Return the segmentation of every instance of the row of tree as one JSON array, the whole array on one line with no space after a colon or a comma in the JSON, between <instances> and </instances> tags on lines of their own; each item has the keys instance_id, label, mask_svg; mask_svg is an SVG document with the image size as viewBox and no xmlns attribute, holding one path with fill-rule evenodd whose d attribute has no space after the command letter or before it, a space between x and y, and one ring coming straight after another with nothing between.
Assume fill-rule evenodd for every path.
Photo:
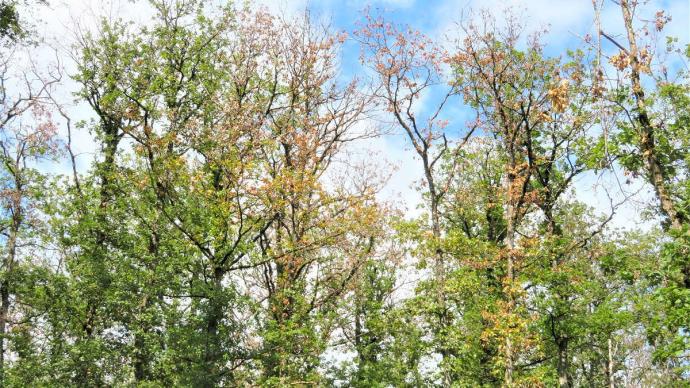
<instances>
[{"instance_id":1,"label":"row of tree","mask_svg":"<svg viewBox=\"0 0 690 388\"><path fill-rule=\"evenodd\" d=\"M617 38L598 25L596 35L584 37L580 49L556 57L544 54L543 32L531 33L510 13L498 19L484 11L458 24L461 38L451 42L432 39L417 31L368 13L353 34L333 32L305 15L295 18L229 5L218 8L203 0L150 0L155 19L145 26L105 18L96 32L80 32L72 53L78 100L92 111L93 120L74 123L58 94L67 77L61 67L25 65L16 58L29 39L21 23L22 4L2 2L2 60L0 66L0 181L2 264L0 276L0 386L563 386L686 386L689 377L690 279L690 86L686 64L690 49L677 49L673 38L656 45L669 17L661 10L649 20L636 14L637 0L618 0L624 38ZM391 171L352 154L353 147L379 135L382 122L390 122L416 153L423 175L423 214L412 219L379 195ZM661 225L644 231L616 231L609 226L629 198L612 195L605 215L577 200L578 180L594 178L617 184L622 194L632 182L643 182L656 196L647 213ZM339 51L350 40L360 45L364 79L343 79ZM96 140L92 164L82 169L72 140L88 133ZM460 123L448 113L461 106L474 115L470 123ZM56 172L67 161L69 173ZM604 4L594 3L596 16Z\"/></svg>"}]
</instances>

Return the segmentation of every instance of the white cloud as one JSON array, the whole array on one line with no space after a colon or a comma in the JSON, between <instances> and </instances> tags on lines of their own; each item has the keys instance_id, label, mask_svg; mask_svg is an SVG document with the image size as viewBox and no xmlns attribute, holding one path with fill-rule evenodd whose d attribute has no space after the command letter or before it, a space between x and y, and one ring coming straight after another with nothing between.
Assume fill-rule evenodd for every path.
<instances>
[{"instance_id":1,"label":"white cloud","mask_svg":"<svg viewBox=\"0 0 690 388\"><path fill-rule=\"evenodd\" d=\"M436 9L437 30L430 33L435 36L441 37L448 35L452 37L461 36L457 23L461 22L463 18L472 17L472 12L476 13L481 10L487 10L496 17L499 27L503 20L502 16L505 11L510 10L516 13L526 24L525 29L527 33L547 27L549 31L548 38L549 42L559 44L573 38L577 34L583 34L587 31L592 19L591 1L583 0L448 0Z\"/></svg>"},{"instance_id":2,"label":"white cloud","mask_svg":"<svg viewBox=\"0 0 690 388\"><path fill-rule=\"evenodd\" d=\"M257 0L256 4L260 6L265 7L271 12L280 14L295 15L299 13L305 9L310 2L307 0Z\"/></svg>"}]
</instances>

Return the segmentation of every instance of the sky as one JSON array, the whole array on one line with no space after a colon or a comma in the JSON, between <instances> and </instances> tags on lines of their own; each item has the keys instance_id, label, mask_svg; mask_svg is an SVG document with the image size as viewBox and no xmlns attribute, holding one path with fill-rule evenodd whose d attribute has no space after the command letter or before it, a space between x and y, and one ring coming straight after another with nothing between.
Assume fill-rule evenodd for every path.
<instances>
[{"instance_id":1,"label":"sky","mask_svg":"<svg viewBox=\"0 0 690 388\"><path fill-rule=\"evenodd\" d=\"M272 11L292 15L302 13L307 8L311 15L332 26L334 30L352 32L362 17L363 10L369 8L372 13L382 12L392 22L409 25L438 40L447 41L459 35L457 24L474 10L487 9L499 18L507 7L522 15L527 31L546 27L549 31L546 36L546 54L556 56L580 45L586 34L594 34L594 14L591 0L315 0L256 0L253 4L265 7ZM47 63L59 57L69 71L73 66L68 53L75 38L74 30L93 30L101 16L113 19L121 17L145 25L151 14L142 1L136 3L126 0L50 0L48 6L38 8L32 15L39 32L56 51L48 48L39 54ZM408 215L418 214L421 200L417 187L422 177L421 167L402 133L394 133L357 145L353 152L374 163L394 166L395 170L382 194L384 199L393 201L405 209ZM673 18L664 30L665 34L678 37L680 43L690 43L690 0L651 0L640 6L639 14L653 16L658 9L665 9ZM604 213L608 211L608 201L602 186L608 186L612 191L616 191L611 177L582 176L576 183L578 198ZM640 216L642 206L651 199L651 190L638 184L625 188L631 192L642 189L630 203L618 211L613 226L626 228L649 225ZM359 49L354 41L347 41L343 49L341 59L341 76L345 78L361 74L363 69L359 63ZM605 4L601 16L601 24L609 35L620 36L622 27L620 11L610 0L603 0ZM82 131L76 135L75 145L83 169L93 156L94 145L90 136ZM459 103L446 113L452 129L462 130L470 112ZM68 108L76 121L92 117L89 109L81 104L73 104ZM66 82L60 93L65 101L73 100L71 94L76 90L77 84Z\"/></svg>"}]
</instances>

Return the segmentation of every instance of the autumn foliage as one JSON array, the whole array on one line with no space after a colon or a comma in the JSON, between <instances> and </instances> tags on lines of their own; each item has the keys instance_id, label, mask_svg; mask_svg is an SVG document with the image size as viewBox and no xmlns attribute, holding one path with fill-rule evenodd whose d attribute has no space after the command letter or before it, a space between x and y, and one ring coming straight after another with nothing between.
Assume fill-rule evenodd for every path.
<instances>
[{"instance_id":1,"label":"autumn foliage","mask_svg":"<svg viewBox=\"0 0 690 388\"><path fill-rule=\"evenodd\" d=\"M547 48L551 36L511 12L475 11L464 15L446 37L426 34L382 11L368 8L347 31L337 31L308 11L295 15L277 14L259 6L192 1L152 0L145 5L154 17L145 25L104 17L95 30L78 30L68 52L55 50L55 64L39 64L26 53L45 48L22 18L24 11L45 3L3 2L0 8L0 255L0 386L357 386L506 386L683 386L687 385L690 319L690 168L690 90L686 62L690 52L669 37L662 46L659 38L672 19L667 10L641 16L638 1L593 2L594 33L582 37L575 49L556 53ZM388 195L394 168L368 147L379 143L404 148L418 170L420 202L414 212ZM602 7L621 13L623 35L611 35L601 23ZM649 226L623 225L630 205L641 206ZM351 55L354 46L360 61L344 71L343 53ZM75 119L75 107L89 113L86 120ZM650 189L647 202L636 190Z\"/></svg>"}]
</instances>

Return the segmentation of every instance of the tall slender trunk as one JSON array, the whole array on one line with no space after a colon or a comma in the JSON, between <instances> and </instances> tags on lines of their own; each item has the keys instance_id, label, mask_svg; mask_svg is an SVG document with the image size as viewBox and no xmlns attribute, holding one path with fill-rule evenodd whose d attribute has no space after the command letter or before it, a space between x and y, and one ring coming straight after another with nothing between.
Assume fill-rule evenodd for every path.
<instances>
[{"instance_id":1,"label":"tall slender trunk","mask_svg":"<svg viewBox=\"0 0 690 388\"><path fill-rule=\"evenodd\" d=\"M1 300L0 313L0 387L4 387L5 377L5 360L6 334L10 300L9 295L9 277L13 263L15 259L16 249L16 231L13 226L8 241L8 253L3 261L3 267L5 271L2 282L0 284L0 296Z\"/></svg>"},{"instance_id":2,"label":"tall slender trunk","mask_svg":"<svg viewBox=\"0 0 690 388\"><path fill-rule=\"evenodd\" d=\"M213 274L213 284L214 288L208 302L209 304L209 309L206 316L206 328L205 349L203 358L205 373L205 380L204 385L209 386L214 386L218 384L218 378L220 377L219 362L221 355L221 351L219 335L219 329L224 313L224 308L221 296L222 290L222 282L225 272L221 267L215 267Z\"/></svg>"},{"instance_id":3,"label":"tall slender trunk","mask_svg":"<svg viewBox=\"0 0 690 388\"><path fill-rule=\"evenodd\" d=\"M630 48L629 54L631 71L630 77L633 94L635 99L637 114L636 118L641 129L640 145L647 171L649 182L653 187L660 204L661 211L668 218L673 229L680 229L685 220L682 214L677 211L671 195L666 185L667 179L666 172L657 155L655 140L655 129L648 115L646 97L640 79L640 65L639 53L633 23L633 14L628 0L621 0L620 3Z\"/></svg>"},{"instance_id":4,"label":"tall slender trunk","mask_svg":"<svg viewBox=\"0 0 690 388\"><path fill-rule=\"evenodd\" d=\"M559 386L564 388L568 388L572 386L569 370L570 368L569 341L568 337L561 334L556 333L555 325L552 325L552 333L557 349L557 367ZM556 201L548 195L542 208L546 221L546 228L549 236L558 237L562 237L562 229L555 219L553 213L553 203ZM555 292L554 296L559 306L566 298L560 292ZM555 271L561 263L560 256L557 254L555 259L550 263ZM558 318L552 315L550 319L554 320ZM567 316L567 314L558 314L558 316Z\"/></svg>"},{"instance_id":5,"label":"tall slender trunk","mask_svg":"<svg viewBox=\"0 0 690 388\"><path fill-rule=\"evenodd\" d=\"M292 317L292 311L294 300L289 292L292 285L291 263L284 261L286 256L283 250L284 239L289 240L291 235L287 232L285 237L280 225L283 225L284 216L282 214L278 219L275 240L274 262L276 273L274 285L268 287L270 291L269 300L269 313L277 328L282 331L283 327L287 324ZM266 353L263 358L264 369L264 373L267 378L283 378L285 374L285 364L286 360L285 355L286 350L285 338L274 338L266 341Z\"/></svg>"},{"instance_id":6,"label":"tall slender trunk","mask_svg":"<svg viewBox=\"0 0 690 388\"><path fill-rule=\"evenodd\" d=\"M437 243L441 236L440 213L439 207L440 197L436 187L432 169L429 164L427 155L422 155L425 175L428 186L430 200L429 204L430 208L430 214L432 225L432 234ZM440 300L443 300L443 284L445 277L445 270L443 260L442 250L438 247L435 252L436 254L434 270L438 285L437 292Z\"/></svg>"},{"instance_id":7,"label":"tall slender trunk","mask_svg":"<svg viewBox=\"0 0 690 388\"><path fill-rule=\"evenodd\" d=\"M151 321L147 318L149 309L156 303L156 297L160 306L163 297L159 291L156 291L155 297L145 285L141 291L143 297L139 305L139 310L134 319L134 324L139 327L139 331L135 326L134 351L134 359L135 381L141 382L152 379L152 362L153 354L147 343L147 337L156 332ZM151 265L145 265L146 271L155 272L159 256L160 239L157 227L162 221L159 213L153 224L153 228L150 232L150 237L148 242L147 251L150 256L155 259ZM156 339L161 346L164 341L159 333Z\"/></svg>"},{"instance_id":8,"label":"tall slender trunk","mask_svg":"<svg viewBox=\"0 0 690 388\"><path fill-rule=\"evenodd\" d=\"M146 345L145 336L150 329L146 323L142 323L141 331L136 331L134 341L135 352L134 357L134 368L135 380L139 382L147 381L150 377L150 367L149 369L150 361L149 362L150 356ZM147 296L145 296L141 306L141 310L145 311L149 304Z\"/></svg>"},{"instance_id":9,"label":"tall slender trunk","mask_svg":"<svg viewBox=\"0 0 690 388\"><path fill-rule=\"evenodd\" d=\"M428 187L430 216L431 220L432 234L435 244L439 244L441 236L440 209L439 210L441 196L439 194L433 174L433 167L430 161L428 152L429 146L425 144L423 150L418 152L422 162L425 177ZM435 301L437 305L437 314L439 331L450 324L446 303L445 290L445 269L443 252L439 245L437 246L434 253L434 264L433 271L435 287ZM442 382L444 387L450 387L452 384L453 377L447 367L442 369ZM447 360L450 356L451 350L444 345L445 341L444 339L437 348L443 360ZM398 120L402 123L402 119L398 116ZM415 139L411 134L410 139Z\"/></svg>"},{"instance_id":10,"label":"tall slender trunk","mask_svg":"<svg viewBox=\"0 0 690 388\"><path fill-rule=\"evenodd\" d=\"M686 215L677 209L667 184L673 177L669 178L667 170L659 160L656 149L655 132L656 128L652 123L648 114L646 97L640 79L640 58L633 23L633 11L628 0L621 0L620 4L630 49L629 57L631 70L630 79L636 106L637 114L636 118L641 130L641 134L639 142L647 172L649 183L653 186L662 213L667 217L672 230L681 230L684 224L689 221ZM686 288L690 288L690 260L686 260L682 270L684 276L683 283Z\"/></svg>"},{"instance_id":11,"label":"tall slender trunk","mask_svg":"<svg viewBox=\"0 0 690 388\"><path fill-rule=\"evenodd\" d=\"M6 326L7 318L9 310L9 293L7 281L3 281L0 285L0 293L2 300L2 305L0 309L0 387L4 387L5 375L5 344Z\"/></svg>"},{"instance_id":12,"label":"tall slender trunk","mask_svg":"<svg viewBox=\"0 0 690 388\"><path fill-rule=\"evenodd\" d=\"M4 358L5 350L5 344L6 324L8 312L9 294L7 281L3 281L0 285L0 293L2 300L2 305L0 308L0 387L4 387L5 356Z\"/></svg>"},{"instance_id":13,"label":"tall slender trunk","mask_svg":"<svg viewBox=\"0 0 690 388\"><path fill-rule=\"evenodd\" d=\"M557 366L559 386L565 388L571 387L571 383L569 373L569 363L568 342L569 342L567 338L564 338L557 342L558 350L558 361Z\"/></svg>"},{"instance_id":14,"label":"tall slender trunk","mask_svg":"<svg viewBox=\"0 0 690 388\"><path fill-rule=\"evenodd\" d=\"M115 159L121 137L119 133L120 124L102 115L102 128L105 138L103 146L104 160L99 164L97 174L100 180L100 199L98 208L96 212L96 224L93 232L95 236L95 248L90 254L91 265L97 269L97 273L102 275L97 277L99 290L105 290L109 285L109 279L107 279L106 261L108 257L108 227L107 218L108 208L114 196L112 177L115 167ZM87 295L85 319L82 325L84 340L89 342L97 333L98 306L101 304L100 295ZM87 362L81 362L74 379L80 385L90 385L100 383L92 379L97 366Z\"/></svg>"},{"instance_id":15,"label":"tall slender trunk","mask_svg":"<svg viewBox=\"0 0 690 388\"><path fill-rule=\"evenodd\" d=\"M140 326L138 331L135 327L134 344L134 358L133 362L135 377L135 381L140 382L145 382L153 379L152 370L152 365L153 355L152 351L149 347L147 340L155 330L147 319L140 316L147 316L147 311L154 303L151 296L147 294L143 298L139 308L139 316L135 322ZM159 334L157 339L160 345L163 340ZM159 302L162 297L159 294Z\"/></svg>"},{"instance_id":16,"label":"tall slender trunk","mask_svg":"<svg viewBox=\"0 0 690 388\"><path fill-rule=\"evenodd\" d=\"M357 355L357 370L356 381L361 385L367 383L366 373L368 369L376 364L377 349L374 346L377 340L366 334L363 325L363 319L366 319L366 311L364 304L363 296L357 294L355 302L354 342Z\"/></svg>"},{"instance_id":17,"label":"tall slender trunk","mask_svg":"<svg viewBox=\"0 0 690 388\"><path fill-rule=\"evenodd\" d=\"M613 349L612 340L613 339L609 338L607 343L608 355L607 372L608 382L609 388L615 388L614 377L614 370Z\"/></svg>"},{"instance_id":18,"label":"tall slender trunk","mask_svg":"<svg viewBox=\"0 0 690 388\"><path fill-rule=\"evenodd\" d=\"M515 276L514 269L514 252L516 245L515 236L516 232L515 227L515 204L512 196L514 181L515 179L512 171L508 173L507 184L507 189L508 197L506 209L506 223L507 221L506 231L505 246L507 250L506 275L507 299L508 299L507 310L507 314L512 314L515 306L515 297L513 294L513 284ZM506 361L504 382L507 387L513 387L514 361L513 341L509 332L505 340L505 363Z\"/></svg>"},{"instance_id":19,"label":"tall slender trunk","mask_svg":"<svg viewBox=\"0 0 690 388\"><path fill-rule=\"evenodd\" d=\"M438 307L438 311L439 327L442 329L450 324L447 310L445 292L445 268L442 248L437 246L435 252L434 269L436 300ZM436 187L432 169L428 158L428 154L422 153L421 155L423 163L424 171L428 186L430 201L430 214L432 226L432 234L436 244L440 244L441 232L439 203L440 197ZM450 387L453 381L453 377L448 368L443 368L443 386ZM450 356L451 351L446 346L441 345L439 351L443 360L447 360Z\"/></svg>"},{"instance_id":20,"label":"tall slender trunk","mask_svg":"<svg viewBox=\"0 0 690 388\"><path fill-rule=\"evenodd\" d=\"M0 387L5 387L5 358L6 344L7 324L9 319L10 299L10 283L16 256L17 240L21 225L23 216L21 200L21 195L19 194L12 199L11 208L11 212L12 216L7 243L7 253L3 260L2 266L4 271L0 285ZM18 193L22 193L23 187L22 182L18 174L18 166L14 166L14 172L15 188Z\"/></svg>"}]
</instances>

